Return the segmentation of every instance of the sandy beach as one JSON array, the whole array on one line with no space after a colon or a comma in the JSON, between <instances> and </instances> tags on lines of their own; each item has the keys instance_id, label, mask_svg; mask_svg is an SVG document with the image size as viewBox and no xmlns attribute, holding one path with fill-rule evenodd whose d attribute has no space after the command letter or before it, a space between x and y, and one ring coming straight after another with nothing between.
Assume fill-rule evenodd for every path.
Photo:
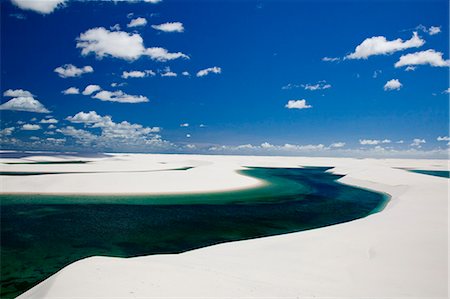
<instances>
[{"instance_id":1,"label":"sandy beach","mask_svg":"<svg viewBox=\"0 0 450 299\"><path fill-rule=\"evenodd\" d=\"M358 220L323 228L277 236L222 244L178 254L157 255L129 258L93 257L72 263L18 298L97 298L126 297L167 298L246 298L253 297L292 298L404 298L447 298L448 286L448 179L409 172L400 168L448 170L448 160L395 160L281 157L176 155L122 155L116 154L98 158L31 156L20 159L3 159L3 162L27 162L87 160L92 162L83 164L2 164L1 171L40 172L80 172L72 174L54 174L42 176L2 176L2 193L93 193L97 194L122 193L136 193L207 192L259 187L264 182L235 173L246 166L278 167L329 166L331 172L344 175L339 182L390 194L391 200L383 211ZM170 170L181 167L194 167L188 170Z\"/></svg>"}]
</instances>

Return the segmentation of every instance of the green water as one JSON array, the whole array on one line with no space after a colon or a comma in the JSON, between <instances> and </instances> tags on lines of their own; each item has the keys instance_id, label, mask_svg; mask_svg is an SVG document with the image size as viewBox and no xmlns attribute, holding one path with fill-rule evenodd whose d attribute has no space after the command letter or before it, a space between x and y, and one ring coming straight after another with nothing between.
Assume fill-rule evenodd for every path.
<instances>
[{"instance_id":1,"label":"green water","mask_svg":"<svg viewBox=\"0 0 450 299\"><path fill-rule=\"evenodd\" d=\"M243 191L193 195L161 196L78 196L0 195L1 207L1 298L12 298L27 290L68 264L85 257L99 255L126 257L163 253L176 253L224 242L281 234L321 227L353 220L381 210L389 199L386 195L344 185L335 181L341 176L325 173L326 168L290 169L262 168L251 168L241 173L266 180L267 186Z\"/></svg>"},{"instance_id":2,"label":"green water","mask_svg":"<svg viewBox=\"0 0 450 299\"><path fill-rule=\"evenodd\" d=\"M430 175L439 177L450 178L450 171L442 171L424 170L409 170L409 171L422 174Z\"/></svg>"}]
</instances>

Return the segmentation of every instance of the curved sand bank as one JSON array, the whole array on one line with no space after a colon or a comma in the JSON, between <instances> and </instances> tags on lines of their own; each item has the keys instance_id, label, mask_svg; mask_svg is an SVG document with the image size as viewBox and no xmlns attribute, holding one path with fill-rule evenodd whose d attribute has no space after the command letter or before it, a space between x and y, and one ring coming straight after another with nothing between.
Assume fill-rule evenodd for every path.
<instances>
[{"instance_id":1,"label":"curved sand bank","mask_svg":"<svg viewBox=\"0 0 450 299\"><path fill-rule=\"evenodd\" d=\"M135 297L158 298L219 298L240 297L363 298L409 297L422 298L447 298L448 276L448 238L447 217L448 179L407 172L392 167L405 167L442 170L447 169L448 161L387 160L316 158L193 156L163 156L169 159L183 158L211 162L217 166L239 167L244 165L281 167L306 166L334 166L333 172L346 175L341 182L392 194L392 199L384 211L359 220L319 229L272 237L222 244L175 255L158 255L126 259L102 257L92 257L73 263L18 298L88 298ZM222 169L216 169L218 175Z\"/></svg>"}]
</instances>

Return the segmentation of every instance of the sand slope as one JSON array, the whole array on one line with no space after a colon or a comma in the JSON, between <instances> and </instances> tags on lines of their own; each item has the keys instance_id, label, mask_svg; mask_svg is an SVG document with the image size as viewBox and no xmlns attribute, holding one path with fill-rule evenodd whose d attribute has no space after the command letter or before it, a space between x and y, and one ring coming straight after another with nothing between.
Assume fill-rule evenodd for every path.
<instances>
[{"instance_id":1,"label":"sand slope","mask_svg":"<svg viewBox=\"0 0 450 299\"><path fill-rule=\"evenodd\" d=\"M125 259L102 257L94 257L75 262L18 298L101 298L124 297L166 298L241 298L256 297L289 298L448 298L448 179L407 172L393 167L408 167L424 169L446 169L449 161L429 160L389 160L313 158L183 156L187 160L202 161L216 171L218 178L223 171L244 166L261 166L290 167L299 165L334 166L333 172L347 175L340 182L389 193L394 196L384 211L359 220L324 228L278 236L223 244L175 255L158 255ZM186 171L184 175L197 175L206 182L210 182L207 172L197 173ZM223 179L221 189L233 188L237 186ZM167 156L168 160L180 160L181 156Z\"/></svg>"}]
</instances>

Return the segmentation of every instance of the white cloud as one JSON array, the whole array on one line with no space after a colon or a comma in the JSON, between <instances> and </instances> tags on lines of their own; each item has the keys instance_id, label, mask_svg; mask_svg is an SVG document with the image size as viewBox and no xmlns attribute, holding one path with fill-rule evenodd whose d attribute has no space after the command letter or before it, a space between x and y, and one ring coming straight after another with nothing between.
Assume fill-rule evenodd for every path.
<instances>
[{"instance_id":1,"label":"white cloud","mask_svg":"<svg viewBox=\"0 0 450 299\"><path fill-rule=\"evenodd\" d=\"M57 132L61 133L67 136L73 137L74 138L79 142L76 142L85 145L91 144L97 137L97 136L85 130L81 129L76 129L72 126L68 126L57 130Z\"/></svg>"},{"instance_id":2,"label":"white cloud","mask_svg":"<svg viewBox=\"0 0 450 299\"><path fill-rule=\"evenodd\" d=\"M401 82L397 79L394 79L387 81L385 85L384 84L384 89L385 91L394 90L398 90L402 88L402 86Z\"/></svg>"},{"instance_id":3,"label":"white cloud","mask_svg":"<svg viewBox=\"0 0 450 299\"><path fill-rule=\"evenodd\" d=\"M48 129L54 129L57 127L55 125L51 124L48 126Z\"/></svg>"},{"instance_id":4,"label":"white cloud","mask_svg":"<svg viewBox=\"0 0 450 299\"><path fill-rule=\"evenodd\" d=\"M184 76L190 76L190 73L187 71L183 71L182 74Z\"/></svg>"},{"instance_id":5,"label":"white cloud","mask_svg":"<svg viewBox=\"0 0 450 299\"><path fill-rule=\"evenodd\" d=\"M96 113L96 111L92 111L88 112L80 112L73 116L70 116L65 119L73 123L78 123L89 124L101 122L104 118Z\"/></svg>"},{"instance_id":6,"label":"white cloud","mask_svg":"<svg viewBox=\"0 0 450 299\"><path fill-rule=\"evenodd\" d=\"M388 139L385 139L380 142L384 144L390 143L392 142L392 141Z\"/></svg>"},{"instance_id":7,"label":"white cloud","mask_svg":"<svg viewBox=\"0 0 450 299\"><path fill-rule=\"evenodd\" d=\"M93 53L100 59L108 56L125 60L132 61L144 56L148 56L154 60L163 62L180 58L189 59L189 56L181 52L170 53L167 49L158 47L145 48L142 37L137 33L129 33L122 31L110 31L102 27L96 27L88 30L80 35L77 39L77 48L81 48L81 54L85 56Z\"/></svg>"},{"instance_id":8,"label":"white cloud","mask_svg":"<svg viewBox=\"0 0 450 299\"><path fill-rule=\"evenodd\" d=\"M139 17L135 19L132 19L129 24L127 24L127 27L132 28L130 27L134 27L145 26L147 24L147 20L145 18Z\"/></svg>"},{"instance_id":9,"label":"white cloud","mask_svg":"<svg viewBox=\"0 0 450 299\"><path fill-rule=\"evenodd\" d=\"M50 14L56 9L64 6L67 1L68 0L11 0L12 3L22 9L26 10L30 10L43 14Z\"/></svg>"},{"instance_id":10,"label":"white cloud","mask_svg":"<svg viewBox=\"0 0 450 299\"><path fill-rule=\"evenodd\" d=\"M144 0L144 2L151 3L152 4L156 4L162 2L162 0Z\"/></svg>"},{"instance_id":11,"label":"white cloud","mask_svg":"<svg viewBox=\"0 0 450 299\"><path fill-rule=\"evenodd\" d=\"M162 77L177 77L177 73L176 73L172 71L171 71L170 67L166 67L161 74Z\"/></svg>"},{"instance_id":12,"label":"white cloud","mask_svg":"<svg viewBox=\"0 0 450 299\"><path fill-rule=\"evenodd\" d=\"M189 127L189 123L182 123L184 124L180 124L180 127Z\"/></svg>"},{"instance_id":13,"label":"white cloud","mask_svg":"<svg viewBox=\"0 0 450 299\"><path fill-rule=\"evenodd\" d=\"M32 97L17 97L12 99L7 102L0 105L0 110L24 111L28 112L43 113L49 113L50 111L45 108L40 102Z\"/></svg>"},{"instance_id":14,"label":"white cloud","mask_svg":"<svg viewBox=\"0 0 450 299\"><path fill-rule=\"evenodd\" d=\"M392 53L410 48L414 48L422 46L426 42L418 36L417 32L414 32L412 37L408 40L404 41L399 38L395 40L389 41L383 36L377 36L365 39L361 44L356 47L354 52L350 54L345 57L347 59L366 59L370 56L377 55L387 55Z\"/></svg>"},{"instance_id":15,"label":"white cloud","mask_svg":"<svg viewBox=\"0 0 450 299\"><path fill-rule=\"evenodd\" d=\"M136 103L149 102L148 98L144 96L140 95L129 95L120 90L115 91L113 92L104 90L99 92L95 95L91 97L103 101L107 101L123 103Z\"/></svg>"},{"instance_id":16,"label":"white cloud","mask_svg":"<svg viewBox=\"0 0 450 299\"><path fill-rule=\"evenodd\" d=\"M430 35L434 35L440 33L441 31L441 30L440 26L431 26L428 30L428 32Z\"/></svg>"},{"instance_id":17,"label":"white cloud","mask_svg":"<svg viewBox=\"0 0 450 299\"><path fill-rule=\"evenodd\" d=\"M433 49L429 49L429 50L412 53L401 56L399 60L395 63L395 67L398 68L403 66L420 65L424 65L428 64L435 67L446 67L450 66L450 60L445 60L442 58L443 54L442 52L437 52Z\"/></svg>"},{"instance_id":18,"label":"white cloud","mask_svg":"<svg viewBox=\"0 0 450 299\"><path fill-rule=\"evenodd\" d=\"M121 28L120 24L115 24L114 26L110 26L110 30L113 31L120 31L121 29Z\"/></svg>"},{"instance_id":19,"label":"white cloud","mask_svg":"<svg viewBox=\"0 0 450 299\"><path fill-rule=\"evenodd\" d=\"M364 139L360 139L359 142L362 145L377 145L381 143L381 141L380 140Z\"/></svg>"},{"instance_id":20,"label":"white cloud","mask_svg":"<svg viewBox=\"0 0 450 299\"><path fill-rule=\"evenodd\" d=\"M3 96L10 97L33 97L34 95L30 92L26 90L18 89L15 90L9 89L3 93Z\"/></svg>"},{"instance_id":21,"label":"white cloud","mask_svg":"<svg viewBox=\"0 0 450 299\"><path fill-rule=\"evenodd\" d=\"M416 67L414 66L407 66L405 69L405 71L415 71L416 69Z\"/></svg>"},{"instance_id":22,"label":"white cloud","mask_svg":"<svg viewBox=\"0 0 450 299\"><path fill-rule=\"evenodd\" d=\"M208 75L210 73L220 74L221 72L221 68L216 66L215 67L211 67L209 68L203 69L197 72L196 76L198 77L202 77Z\"/></svg>"},{"instance_id":23,"label":"white cloud","mask_svg":"<svg viewBox=\"0 0 450 299\"><path fill-rule=\"evenodd\" d=\"M303 99L301 100L289 100L285 107L289 109L303 109L312 108L312 106L307 104L306 102L307 101Z\"/></svg>"},{"instance_id":24,"label":"white cloud","mask_svg":"<svg viewBox=\"0 0 450 299\"><path fill-rule=\"evenodd\" d=\"M152 59L158 61L163 62L180 58L189 59L189 56L181 52L171 53L167 50L163 48L159 47L154 47L150 48L145 49L145 55L147 55Z\"/></svg>"},{"instance_id":25,"label":"white cloud","mask_svg":"<svg viewBox=\"0 0 450 299\"><path fill-rule=\"evenodd\" d=\"M28 131L32 131L41 129L40 125L34 124L24 124L21 129L24 130Z\"/></svg>"},{"instance_id":26,"label":"white cloud","mask_svg":"<svg viewBox=\"0 0 450 299\"><path fill-rule=\"evenodd\" d=\"M152 25L152 29L153 27L154 29L166 32L183 32L184 30L183 24L180 22L169 22L158 25Z\"/></svg>"},{"instance_id":27,"label":"white cloud","mask_svg":"<svg viewBox=\"0 0 450 299\"><path fill-rule=\"evenodd\" d=\"M448 88L447 89L443 91L443 93L450 94L450 87Z\"/></svg>"},{"instance_id":28,"label":"white cloud","mask_svg":"<svg viewBox=\"0 0 450 299\"><path fill-rule=\"evenodd\" d=\"M344 142L335 142L337 143L333 143L329 146L332 148L340 148L345 146L347 144Z\"/></svg>"},{"instance_id":29,"label":"white cloud","mask_svg":"<svg viewBox=\"0 0 450 299\"><path fill-rule=\"evenodd\" d=\"M304 84L300 85L306 90L308 90L312 91L328 89L332 87L329 83L328 85L325 80L321 80L323 81L320 81L315 84Z\"/></svg>"},{"instance_id":30,"label":"white cloud","mask_svg":"<svg viewBox=\"0 0 450 299\"><path fill-rule=\"evenodd\" d=\"M372 77L375 78L377 78L382 72L382 70L375 70Z\"/></svg>"},{"instance_id":31,"label":"white cloud","mask_svg":"<svg viewBox=\"0 0 450 299\"><path fill-rule=\"evenodd\" d=\"M6 128L5 128L1 130L0 131L0 136L10 136L12 134L15 129L14 127L8 127Z\"/></svg>"},{"instance_id":32,"label":"white cloud","mask_svg":"<svg viewBox=\"0 0 450 299\"><path fill-rule=\"evenodd\" d=\"M98 85L88 85L84 90L82 93L84 95L91 95L91 94L100 90L101 90L101 87Z\"/></svg>"},{"instance_id":33,"label":"white cloud","mask_svg":"<svg viewBox=\"0 0 450 299\"><path fill-rule=\"evenodd\" d=\"M415 28L418 30L420 30L424 32L429 34L430 35L435 35L441 32L441 27L439 26L430 26L428 29L427 27L423 25L420 25Z\"/></svg>"},{"instance_id":34,"label":"white cloud","mask_svg":"<svg viewBox=\"0 0 450 299\"><path fill-rule=\"evenodd\" d=\"M146 70L144 71L123 71L122 75L121 77L125 79L132 78L143 78L149 76L153 76L157 74L154 71L150 70Z\"/></svg>"},{"instance_id":35,"label":"white cloud","mask_svg":"<svg viewBox=\"0 0 450 299\"><path fill-rule=\"evenodd\" d=\"M95 70L90 66L85 66L81 68L79 68L71 64L66 64L61 66L54 69L54 72L58 73L59 76L63 78L74 77L78 77L86 73L91 73Z\"/></svg>"},{"instance_id":36,"label":"white cloud","mask_svg":"<svg viewBox=\"0 0 450 299\"><path fill-rule=\"evenodd\" d=\"M72 87L69 88L61 92L66 95L71 95L78 94L80 93L78 88Z\"/></svg>"},{"instance_id":37,"label":"white cloud","mask_svg":"<svg viewBox=\"0 0 450 299\"><path fill-rule=\"evenodd\" d=\"M191 137L191 134L186 134L186 137L189 138Z\"/></svg>"},{"instance_id":38,"label":"white cloud","mask_svg":"<svg viewBox=\"0 0 450 299\"><path fill-rule=\"evenodd\" d=\"M333 62L340 61L340 58L338 57L324 57L323 56L322 61L329 62Z\"/></svg>"},{"instance_id":39,"label":"white cloud","mask_svg":"<svg viewBox=\"0 0 450 299\"><path fill-rule=\"evenodd\" d=\"M54 118L50 118L48 119L43 119L39 122L42 124L52 124L59 123L57 122L59 121Z\"/></svg>"},{"instance_id":40,"label":"white cloud","mask_svg":"<svg viewBox=\"0 0 450 299\"><path fill-rule=\"evenodd\" d=\"M405 142L403 140L399 140L395 143L399 144L403 144Z\"/></svg>"},{"instance_id":41,"label":"white cloud","mask_svg":"<svg viewBox=\"0 0 450 299\"><path fill-rule=\"evenodd\" d=\"M437 137L437 141L450 141L450 137L448 136L441 136L443 137L439 136Z\"/></svg>"},{"instance_id":42,"label":"white cloud","mask_svg":"<svg viewBox=\"0 0 450 299\"><path fill-rule=\"evenodd\" d=\"M419 147L420 149L421 145L422 144L426 143L426 140L424 139L415 138L411 144L411 146Z\"/></svg>"}]
</instances>

